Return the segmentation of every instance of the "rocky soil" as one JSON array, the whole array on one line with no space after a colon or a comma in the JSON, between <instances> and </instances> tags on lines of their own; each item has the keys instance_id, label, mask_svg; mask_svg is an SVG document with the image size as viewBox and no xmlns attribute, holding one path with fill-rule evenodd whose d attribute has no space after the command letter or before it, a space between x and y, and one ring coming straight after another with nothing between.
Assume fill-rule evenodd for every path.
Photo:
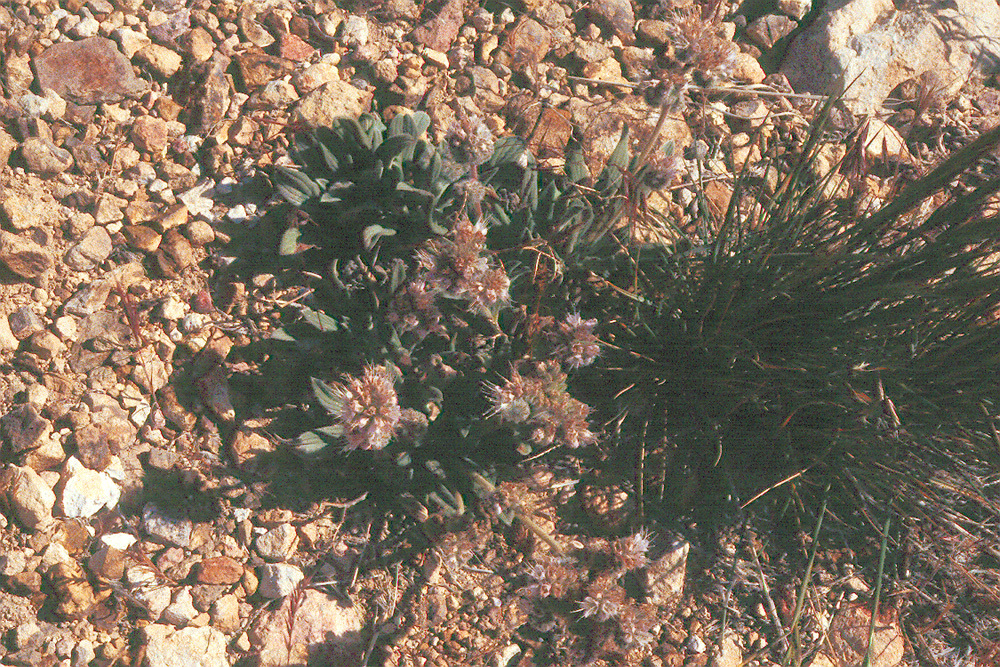
<instances>
[{"instance_id":1,"label":"rocky soil","mask_svg":"<svg viewBox=\"0 0 1000 667\"><path fill-rule=\"evenodd\" d=\"M389 515L360 488L348 495L325 487L322 470L307 469L285 445L296 432L281 408L306 401L304 376L283 387L260 369L269 360L255 347L303 294L294 271L274 257L280 233L262 217L276 202L270 177L296 132L367 111L426 110L436 140L459 118L479 116L496 136L519 133L548 167L557 166L571 137L579 141L594 174L628 123L639 140L657 125L653 92L677 97L660 131L683 167L655 203L684 227L699 204L693 183L701 183L713 212L726 210L735 172L750 168L766 189L779 175L762 160L777 147L800 144L823 93L849 82L816 176L824 176L846 152L845 137L862 137L869 204L886 194L886 176L923 170L996 118L1000 99L985 68L999 56L1000 14L995 3L960 2L947 8L865 0L814 7L806 0L730 5L725 3L527 0L514 6L456 0L426 5L407 0L341 7L331 1L19 0L0 7L0 200L0 422L3 468L0 478L0 662L9 665L215 667L234 665L484 665L583 664L706 665L768 664L779 657L798 563L768 559L755 537L692 548L679 535L634 533L635 498L629 489L581 484L543 469L500 488L554 535L561 550L587 554L579 568L518 523L509 528L472 508L461 518ZM814 664L854 665L869 629L868 586L847 549L825 554L809 608L809 642L830 638ZM906 633L892 608L876 622L876 661L881 667L963 655L949 634ZM600 608L584 616L573 605L597 582L624 571L636 591L609 587L635 627L611 630ZM541 614L530 601L540 595L566 600L566 610ZM631 562L622 554L651 538L648 554ZM734 576L754 592L732 599Z\"/></svg>"}]
</instances>

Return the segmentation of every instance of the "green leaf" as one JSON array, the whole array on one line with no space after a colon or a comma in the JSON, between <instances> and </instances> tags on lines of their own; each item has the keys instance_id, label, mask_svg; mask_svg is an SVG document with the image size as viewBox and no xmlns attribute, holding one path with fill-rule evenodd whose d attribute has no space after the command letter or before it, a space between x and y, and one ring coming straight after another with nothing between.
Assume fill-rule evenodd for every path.
<instances>
[{"instance_id":1,"label":"green leaf","mask_svg":"<svg viewBox=\"0 0 1000 667\"><path fill-rule=\"evenodd\" d=\"M527 150L526 142L521 138L514 136L509 136L501 138L495 142L494 151L490 158L484 165L484 167L498 167L505 164L511 164L520 165L522 157Z\"/></svg>"},{"instance_id":2,"label":"green leaf","mask_svg":"<svg viewBox=\"0 0 1000 667\"><path fill-rule=\"evenodd\" d=\"M377 224L373 224L365 227L362 233L362 239L365 249L370 250L375 246L380 238L392 236L396 235L396 230L390 229Z\"/></svg>"},{"instance_id":3,"label":"green leaf","mask_svg":"<svg viewBox=\"0 0 1000 667\"><path fill-rule=\"evenodd\" d=\"M411 134L416 137L424 136L431 124L431 117L425 112L419 111L411 115L411 117L413 124L413 130Z\"/></svg>"},{"instance_id":4,"label":"green leaf","mask_svg":"<svg viewBox=\"0 0 1000 667\"><path fill-rule=\"evenodd\" d=\"M277 166L277 173L279 182L277 188L279 192L287 201L295 206L300 206L307 200L320 194L321 190L314 180L310 178L300 171L282 166Z\"/></svg>"},{"instance_id":5,"label":"green leaf","mask_svg":"<svg viewBox=\"0 0 1000 667\"><path fill-rule=\"evenodd\" d=\"M272 332L270 336L270 340L280 341L285 342L295 342L296 338L289 334L286 329L282 327Z\"/></svg>"},{"instance_id":6,"label":"green leaf","mask_svg":"<svg viewBox=\"0 0 1000 667\"><path fill-rule=\"evenodd\" d=\"M343 401L330 386L321 380L315 378L311 378L313 392L317 400L323 408L333 415L341 413L343 409Z\"/></svg>"},{"instance_id":7,"label":"green leaf","mask_svg":"<svg viewBox=\"0 0 1000 667\"><path fill-rule=\"evenodd\" d=\"M324 313L305 306L300 305L299 307L303 320L311 326L321 331L339 331L344 327L334 318Z\"/></svg>"},{"instance_id":8,"label":"green leaf","mask_svg":"<svg viewBox=\"0 0 1000 667\"><path fill-rule=\"evenodd\" d=\"M296 254L298 250L298 241L301 235L301 230L297 227L289 227L282 235L279 245L279 255L286 256Z\"/></svg>"},{"instance_id":9,"label":"green leaf","mask_svg":"<svg viewBox=\"0 0 1000 667\"><path fill-rule=\"evenodd\" d=\"M328 447L339 444L339 440L343 435L343 427L339 425L333 425L304 433L297 437L294 445L296 449L300 454L307 456L314 456L320 453Z\"/></svg>"},{"instance_id":10,"label":"green leaf","mask_svg":"<svg viewBox=\"0 0 1000 667\"><path fill-rule=\"evenodd\" d=\"M425 190L413 187L408 183L404 181L400 181L395 188L397 192L407 193L417 195L421 198L431 202L434 198L434 194Z\"/></svg>"},{"instance_id":11,"label":"green leaf","mask_svg":"<svg viewBox=\"0 0 1000 667\"><path fill-rule=\"evenodd\" d=\"M324 161L329 170L335 174L338 170L340 165L339 160L333 153L327 145L321 142L318 146Z\"/></svg>"},{"instance_id":12,"label":"green leaf","mask_svg":"<svg viewBox=\"0 0 1000 667\"><path fill-rule=\"evenodd\" d=\"M284 200L296 207L300 207L310 198L298 189L283 183L279 183L277 186L277 190Z\"/></svg>"},{"instance_id":13,"label":"green leaf","mask_svg":"<svg viewBox=\"0 0 1000 667\"><path fill-rule=\"evenodd\" d=\"M394 293L402 286L406 279L407 270L404 262L398 260L393 263L390 275L390 280L389 289L390 293Z\"/></svg>"},{"instance_id":14,"label":"green leaf","mask_svg":"<svg viewBox=\"0 0 1000 667\"><path fill-rule=\"evenodd\" d=\"M575 145L567 149L565 169L566 174L570 181L576 183L580 183L589 178L589 171L587 168L582 149L579 145Z\"/></svg>"},{"instance_id":15,"label":"green leaf","mask_svg":"<svg viewBox=\"0 0 1000 667\"><path fill-rule=\"evenodd\" d=\"M412 148L416 141L409 135L403 134L390 137L384 141L375 151L375 158L382 161L385 164L389 164L408 148Z\"/></svg>"}]
</instances>

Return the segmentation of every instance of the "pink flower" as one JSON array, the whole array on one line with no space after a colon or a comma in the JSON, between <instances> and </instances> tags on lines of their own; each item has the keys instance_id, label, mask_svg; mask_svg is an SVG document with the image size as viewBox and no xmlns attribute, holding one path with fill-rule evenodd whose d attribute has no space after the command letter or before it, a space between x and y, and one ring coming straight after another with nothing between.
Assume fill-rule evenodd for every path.
<instances>
[{"instance_id":1,"label":"pink flower","mask_svg":"<svg viewBox=\"0 0 1000 667\"><path fill-rule=\"evenodd\" d=\"M334 416L344 428L344 436L347 441L346 449L381 449L389 443L400 423L401 413L394 385L395 381L394 373L386 366L367 365L361 378L346 376L342 382L331 385L332 391L341 404L340 409Z\"/></svg>"}]
</instances>

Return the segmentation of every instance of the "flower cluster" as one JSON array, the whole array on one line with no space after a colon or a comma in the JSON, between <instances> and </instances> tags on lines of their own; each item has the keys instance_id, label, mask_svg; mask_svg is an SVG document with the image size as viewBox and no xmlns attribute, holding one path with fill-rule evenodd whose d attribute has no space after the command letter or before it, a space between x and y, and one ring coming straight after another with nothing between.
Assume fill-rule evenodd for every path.
<instances>
[{"instance_id":1,"label":"flower cluster","mask_svg":"<svg viewBox=\"0 0 1000 667\"><path fill-rule=\"evenodd\" d=\"M640 531L634 535L614 540L601 538L590 541L574 556L535 562L525 573L529 583L517 590L540 616L550 618L563 616L563 622L583 625L581 636L586 638L587 650L620 655L620 651L636 649L655 641L662 613L656 605L644 601L623 584L628 570L647 567L649 563L645 556L650 540L648 532ZM570 615L564 611L571 608L567 603L575 605Z\"/></svg>"},{"instance_id":2,"label":"flower cluster","mask_svg":"<svg viewBox=\"0 0 1000 667\"><path fill-rule=\"evenodd\" d=\"M611 544L611 549L617 564L626 571L645 567L650 563L646 555L651 545L651 536L648 530L642 529L633 535L615 540Z\"/></svg>"},{"instance_id":3,"label":"flower cluster","mask_svg":"<svg viewBox=\"0 0 1000 667\"><path fill-rule=\"evenodd\" d=\"M590 365L600 353L600 348L597 337L594 333L594 329L597 323L596 319L583 320L579 314L571 313L562 321L558 322L558 330L553 335L555 345L554 354L569 367L575 369Z\"/></svg>"},{"instance_id":4,"label":"flower cluster","mask_svg":"<svg viewBox=\"0 0 1000 667\"><path fill-rule=\"evenodd\" d=\"M345 376L344 381L332 384L331 389L341 408L333 415L338 423L343 426L347 450L364 449L381 449L389 443L401 421L402 414L394 386L396 373L387 366L368 365L361 377Z\"/></svg>"},{"instance_id":5,"label":"flower cluster","mask_svg":"<svg viewBox=\"0 0 1000 667\"><path fill-rule=\"evenodd\" d=\"M493 154L495 142L491 131L480 118L474 116L470 118L463 113L459 113L459 119L452 123L445 136L445 144L449 151L451 157L456 163L464 165L477 166L487 161Z\"/></svg>"},{"instance_id":6,"label":"flower cluster","mask_svg":"<svg viewBox=\"0 0 1000 667\"><path fill-rule=\"evenodd\" d=\"M602 575L586 587L587 595L583 599L577 611L585 618L592 617L601 622L620 616L626 603L627 596L624 589L616 583L612 575Z\"/></svg>"},{"instance_id":7,"label":"flower cluster","mask_svg":"<svg viewBox=\"0 0 1000 667\"><path fill-rule=\"evenodd\" d=\"M735 43L723 36L720 22L717 16L703 17L700 5L693 5L689 8L673 10L664 16L668 26L668 32L674 51L674 58L684 71L685 79L695 72L710 79L717 77L728 78L734 69L739 50Z\"/></svg>"},{"instance_id":8,"label":"flower cluster","mask_svg":"<svg viewBox=\"0 0 1000 667\"><path fill-rule=\"evenodd\" d=\"M496 264L486 252L487 225L482 222L473 224L466 216L460 216L448 237L432 239L416 251L417 273L395 298L387 316L388 320L403 331L413 331L421 339L432 333L448 337L436 300L441 297L467 302L474 312L495 315L498 308L510 301L510 280L503 267Z\"/></svg>"},{"instance_id":9,"label":"flower cluster","mask_svg":"<svg viewBox=\"0 0 1000 667\"><path fill-rule=\"evenodd\" d=\"M535 363L532 375L524 375L512 368L510 378L501 385L487 385L487 394L492 406L491 414L499 417L502 421L514 424L524 424L529 428L531 440L538 446L560 444L573 448L596 443L596 435L590 431L587 418L591 409L587 405L571 397L566 389L566 375L560 370L558 362Z\"/></svg>"}]
</instances>

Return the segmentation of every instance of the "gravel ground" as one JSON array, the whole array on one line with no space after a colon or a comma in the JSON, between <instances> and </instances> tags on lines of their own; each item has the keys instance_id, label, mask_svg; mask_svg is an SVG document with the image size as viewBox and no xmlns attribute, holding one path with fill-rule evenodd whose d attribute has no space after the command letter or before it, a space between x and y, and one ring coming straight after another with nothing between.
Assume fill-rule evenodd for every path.
<instances>
[{"instance_id":1,"label":"gravel ground","mask_svg":"<svg viewBox=\"0 0 1000 667\"><path fill-rule=\"evenodd\" d=\"M546 167L558 166L569 140L579 141L595 174L628 124L639 140L658 123L649 100L666 92L678 98L659 132L675 146L676 180L650 203L685 226L698 206L692 174L699 174L710 210L726 211L736 170L746 163L766 189L777 177L761 161L773 147L801 142L818 103L769 70L783 44L773 32L795 29L809 7L785 1L764 27L720 3L711 14L696 5L597 0L587 5L538 0L515 6L393 0L346 9L331 2L20 1L0 7L2 218L0 233L0 429L3 433L0 530L0 662L11 665L418 665L766 665L779 658L810 545L805 526L797 544L777 545L747 529L635 531L638 507L631 487L532 468L499 491L556 539L560 552L518 521L507 527L476 507L457 517L390 512L369 493L329 488L322 470L305 466L286 445L295 432L290 413L307 398L307 370L261 354L256 347L304 294L296 272L272 263L280 234L262 216L277 204L270 178L296 132L371 110L390 116L406 109L427 111L436 142L462 118L480 117L494 135L520 134ZM871 162L891 171L917 173L992 121L1000 95L977 83L948 98L907 81L890 116L869 122ZM815 664L854 665L869 635L872 552L838 548L821 551L803 630L808 646L830 638ZM898 600L885 605L876 625L874 664L971 664L977 629L934 618L940 597L915 611ZM991 558L988 546L967 535L923 534L914 526L914 544L945 568ZM995 576L989 568L935 590L934 596L964 595L987 605ZM846 113L836 115L825 170L835 165L858 121ZM866 182L868 205L886 195L876 168Z\"/></svg>"}]
</instances>

